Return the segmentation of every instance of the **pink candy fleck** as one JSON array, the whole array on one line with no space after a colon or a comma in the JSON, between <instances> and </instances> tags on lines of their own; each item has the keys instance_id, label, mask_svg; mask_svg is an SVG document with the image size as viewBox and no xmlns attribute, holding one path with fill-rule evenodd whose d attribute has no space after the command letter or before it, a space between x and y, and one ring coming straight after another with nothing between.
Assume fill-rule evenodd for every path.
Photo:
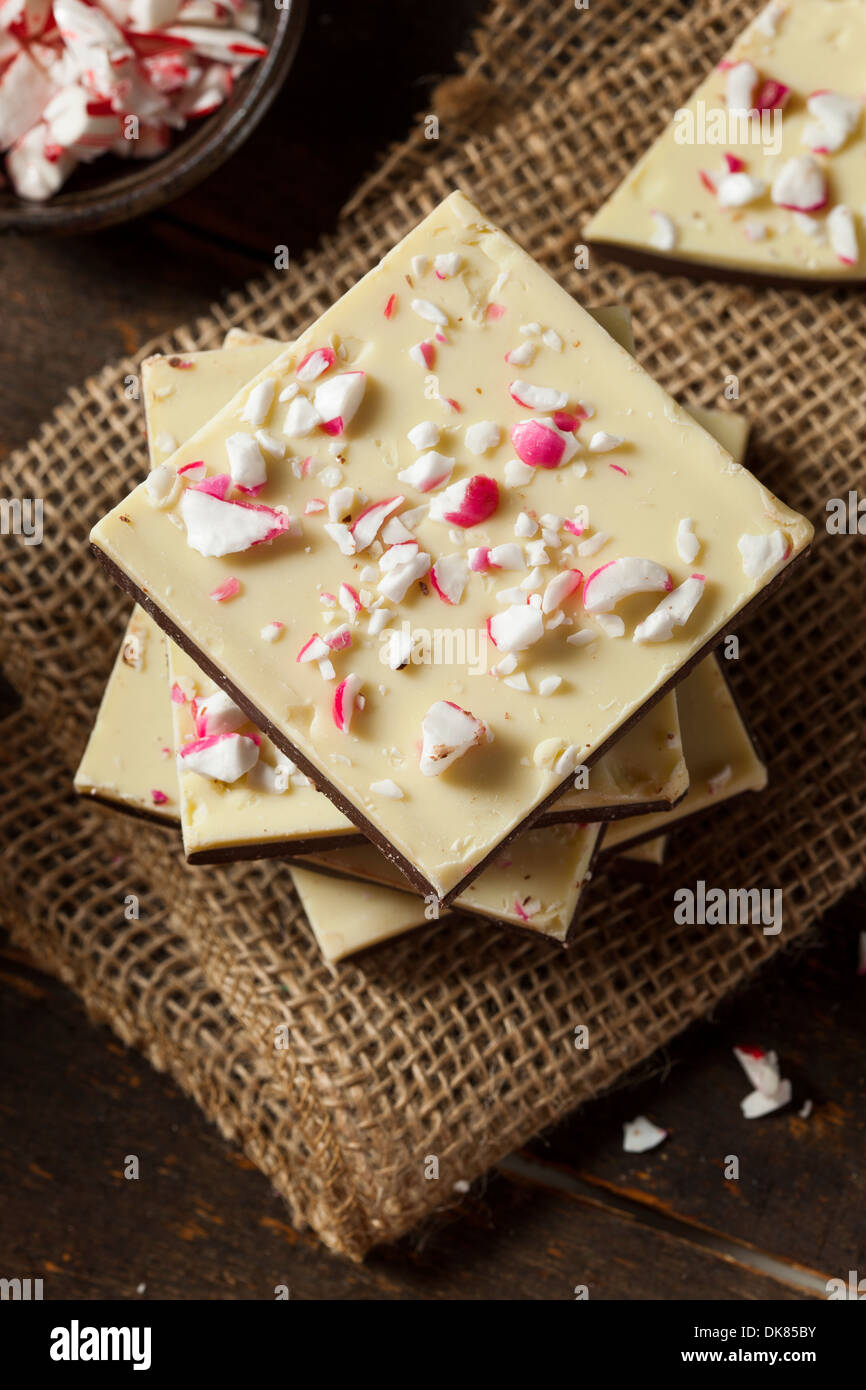
<instances>
[{"instance_id":1,"label":"pink candy fleck","mask_svg":"<svg viewBox=\"0 0 866 1390\"><path fill-rule=\"evenodd\" d=\"M240 590L240 581L234 576L228 578L211 592L209 597L218 602L222 602L236 596Z\"/></svg>"}]
</instances>

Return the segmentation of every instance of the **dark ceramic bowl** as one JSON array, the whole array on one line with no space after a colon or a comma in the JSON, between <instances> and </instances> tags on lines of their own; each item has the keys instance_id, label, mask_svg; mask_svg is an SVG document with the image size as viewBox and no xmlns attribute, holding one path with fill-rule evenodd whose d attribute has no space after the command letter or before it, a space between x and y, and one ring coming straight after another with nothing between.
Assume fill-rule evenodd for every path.
<instances>
[{"instance_id":1,"label":"dark ceramic bowl","mask_svg":"<svg viewBox=\"0 0 866 1390\"><path fill-rule=\"evenodd\" d=\"M0 230L28 233L73 233L94 230L134 218L187 191L211 173L236 152L258 124L276 96L294 60L306 17L307 0L283 0L283 9L266 0L262 7L262 25L257 35L268 45L268 56L239 77L229 101L200 123L191 122L166 153L151 160L129 162L108 153L88 165L80 165L57 195L43 203L20 199L7 188L0 190Z\"/></svg>"}]
</instances>

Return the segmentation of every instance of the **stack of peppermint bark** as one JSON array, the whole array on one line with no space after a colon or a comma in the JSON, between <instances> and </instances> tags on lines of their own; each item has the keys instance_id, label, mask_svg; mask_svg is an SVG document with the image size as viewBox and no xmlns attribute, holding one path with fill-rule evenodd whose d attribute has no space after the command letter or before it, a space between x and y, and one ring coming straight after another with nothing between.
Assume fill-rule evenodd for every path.
<instances>
[{"instance_id":1,"label":"stack of peppermint bark","mask_svg":"<svg viewBox=\"0 0 866 1390\"><path fill-rule=\"evenodd\" d=\"M200 864L269 857L287 860L323 955L335 960L451 911L465 911L567 943L602 840L637 865L661 859L660 835L674 822L766 779L712 649L779 583L810 543L812 528L741 467L746 435L736 418L682 409L633 361L623 312L587 313L459 192L453 194L291 345L231 334L224 350L148 361L142 370L152 468L144 482L92 530L94 553L137 603L75 784L82 793L181 828L186 858Z\"/></svg>"}]
</instances>

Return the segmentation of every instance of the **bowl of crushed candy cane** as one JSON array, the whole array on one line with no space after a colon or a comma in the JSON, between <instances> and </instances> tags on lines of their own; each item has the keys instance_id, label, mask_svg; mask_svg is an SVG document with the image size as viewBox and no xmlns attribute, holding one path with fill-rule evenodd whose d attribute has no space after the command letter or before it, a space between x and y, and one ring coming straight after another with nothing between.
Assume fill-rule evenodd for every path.
<instances>
[{"instance_id":1,"label":"bowl of crushed candy cane","mask_svg":"<svg viewBox=\"0 0 866 1390\"><path fill-rule=\"evenodd\" d=\"M0 0L0 230L72 232L90 230L127 220L185 192L232 155L255 128L276 95L295 57L306 13L306 0Z\"/></svg>"}]
</instances>

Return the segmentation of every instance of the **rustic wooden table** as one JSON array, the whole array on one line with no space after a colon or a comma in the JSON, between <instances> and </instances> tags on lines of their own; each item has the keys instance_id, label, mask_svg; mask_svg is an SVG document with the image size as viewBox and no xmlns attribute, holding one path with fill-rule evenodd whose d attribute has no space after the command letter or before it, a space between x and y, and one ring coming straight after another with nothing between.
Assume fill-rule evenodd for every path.
<instances>
[{"instance_id":1,"label":"rustic wooden table","mask_svg":"<svg viewBox=\"0 0 866 1390\"><path fill-rule=\"evenodd\" d=\"M801 1299L823 1297L826 1279L866 1270L863 1157L866 1137L866 1066L862 1050L863 980L856 977L856 941L866 897L841 903L809 946L772 966L713 1020L692 1029L627 1088L597 1102L509 1161L468 1197L458 1220L435 1223L355 1268L326 1253L311 1236L294 1233L280 1201L250 1162L228 1149L190 1101L103 1028L90 1027L77 1000L15 950L0 948L2 1067L0 1074L0 1272L43 1273L55 1298L269 1298L280 1281L299 1299L570 1299L576 1285L588 1285L593 1299ZM298 64L272 113L242 153L199 189L141 223L74 241L0 241L5 327L0 343L0 458L29 437L65 390L115 356L195 314L272 262L274 245L285 242L296 256L332 226L337 210L386 144L402 135L469 32L478 0L410 9L396 26L389 0L341 1L312 9ZM750 1124L738 1110L746 1086L730 1048L746 1040L777 1048L795 1087L795 1107ZM663 1148L642 1157L622 1153L621 1125L644 1112L673 1132ZM144 1218L117 1166L117 1152L134 1152L156 1177ZM740 1181L725 1181L722 1169L729 1154L740 1156ZM806 1098L815 1106L808 1120L796 1113Z\"/></svg>"}]
</instances>

